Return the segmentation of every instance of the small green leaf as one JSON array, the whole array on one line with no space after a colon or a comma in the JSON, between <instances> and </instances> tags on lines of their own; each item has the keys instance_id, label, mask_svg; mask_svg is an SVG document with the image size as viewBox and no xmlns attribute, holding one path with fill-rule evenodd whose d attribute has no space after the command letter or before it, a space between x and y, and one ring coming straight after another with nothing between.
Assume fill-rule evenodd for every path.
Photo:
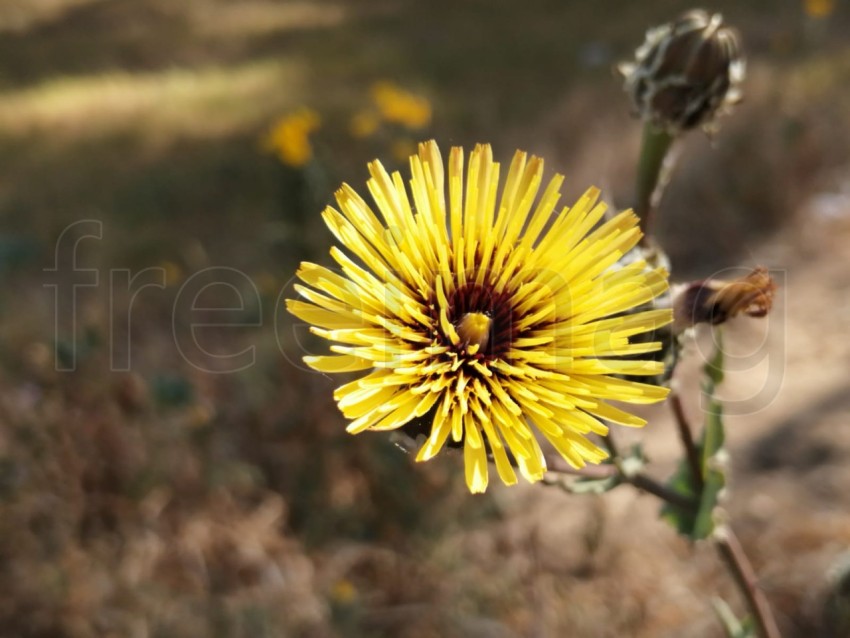
<instances>
[{"instance_id":1,"label":"small green leaf","mask_svg":"<svg viewBox=\"0 0 850 638\"><path fill-rule=\"evenodd\" d=\"M722 403L711 397L706 415L706 421L701 444L701 455L704 486L692 536L697 539L705 538L714 530L714 511L718 504L720 494L725 485L725 473L722 460L722 448L725 436L722 418Z\"/></svg>"},{"instance_id":2,"label":"small green leaf","mask_svg":"<svg viewBox=\"0 0 850 638\"><path fill-rule=\"evenodd\" d=\"M724 379L724 356L722 338L722 332L719 328L714 331L716 348L713 357L707 361L703 367L703 371L707 378L705 385L706 394L713 395L716 387Z\"/></svg>"},{"instance_id":3,"label":"small green leaf","mask_svg":"<svg viewBox=\"0 0 850 638\"><path fill-rule=\"evenodd\" d=\"M699 455L702 478L702 491L698 486L687 459L682 460L667 486L683 496L699 502L695 511L686 511L666 503L661 511L661 517L668 521L679 533L695 540L704 539L711 534L715 526L715 511L726 482L723 447L725 438L722 403L715 397L716 388L724 376L721 332L717 330L716 335L717 350L704 367L703 391L707 398L704 428L696 447Z\"/></svg>"},{"instance_id":4,"label":"small green leaf","mask_svg":"<svg viewBox=\"0 0 850 638\"><path fill-rule=\"evenodd\" d=\"M686 510L665 502L660 513L661 518L665 520L680 534L692 538L696 522L696 513L690 510ZM666 484L668 488L690 500L697 500L697 489L688 462L682 459L677 469Z\"/></svg>"}]
</instances>

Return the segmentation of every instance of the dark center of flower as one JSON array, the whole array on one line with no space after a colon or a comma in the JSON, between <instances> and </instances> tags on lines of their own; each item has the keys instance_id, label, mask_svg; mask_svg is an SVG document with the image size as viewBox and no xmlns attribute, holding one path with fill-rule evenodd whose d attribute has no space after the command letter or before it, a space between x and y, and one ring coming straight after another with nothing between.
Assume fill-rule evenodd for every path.
<instances>
[{"instance_id":1,"label":"dark center of flower","mask_svg":"<svg viewBox=\"0 0 850 638\"><path fill-rule=\"evenodd\" d=\"M488 360L495 358L507 352L514 338L514 319L509 295L496 293L487 285L467 284L454 291L448 298L447 318L452 323L461 339L460 347L464 353Z\"/></svg>"}]
</instances>

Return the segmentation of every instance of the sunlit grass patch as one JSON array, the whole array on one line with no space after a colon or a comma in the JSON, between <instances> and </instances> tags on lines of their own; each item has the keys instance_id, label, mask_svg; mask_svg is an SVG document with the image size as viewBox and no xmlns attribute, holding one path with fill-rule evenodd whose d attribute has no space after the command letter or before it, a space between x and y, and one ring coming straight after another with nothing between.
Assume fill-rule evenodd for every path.
<instances>
[{"instance_id":1,"label":"sunlit grass patch","mask_svg":"<svg viewBox=\"0 0 850 638\"><path fill-rule=\"evenodd\" d=\"M263 1L248 1L235 3L217 4L212 12L208 6L198 5L195 11L191 11L193 24L200 34L217 37L232 37L259 36L286 31L309 28L321 28L338 26L346 17L348 12L344 3L334 4L299 1L282 3Z\"/></svg>"},{"instance_id":2,"label":"sunlit grass patch","mask_svg":"<svg viewBox=\"0 0 850 638\"><path fill-rule=\"evenodd\" d=\"M303 92L302 72L296 65L277 60L262 60L235 67L227 68L213 66L196 70L172 69L157 73L136 74L121 72L81 77L63 77L49 80L36 87L0 94L0 132L10 135L47 132L56 136L81 137L129 129L151 134L207 137L226 134L259 123L277 109L287 106L292 96Z\"/></svg>"},{"instance_id":3,"label":"sunlit grass patch","mask_svg":"<svg viewBox=\"0 0 850 638\"><path fill-rule=\"evenodd\" d=\"M82 6L94 4L97 0L29 0L22 2L15 0L0 0L0 32L7 32L22 31L58 18L68 11Z\"/></svg>"}]
</instances>

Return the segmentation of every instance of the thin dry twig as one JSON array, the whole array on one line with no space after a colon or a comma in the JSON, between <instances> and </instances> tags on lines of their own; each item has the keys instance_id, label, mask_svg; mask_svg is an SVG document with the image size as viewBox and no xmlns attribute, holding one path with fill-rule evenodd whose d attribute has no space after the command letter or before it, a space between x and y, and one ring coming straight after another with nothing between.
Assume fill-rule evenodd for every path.
<instances>
[{"instance_id":1,"label":"thin dry twig","mask_svg":"<svg viewBox=\"0 0 850 638\"><path fill-rule=\"evenodd\" d=\"M604 437L604 441L614 460L614 466L624 482L628 483L641 490L647 492L676 507L688 511L696 511L698 503L664 485L642 472L629 472L624 470L618 446L610 433Z\"/></svg>"},{"instance_id":2,"label":"thin dry twig","mask_svg":"<svg viewBox=\"0 0 850 638\"><path fill-rule=\"evenodd\" d=\"M679 436L686 454L687 459L694 481L698 493L701 493L704 487L704 481L701 464L699 456L699 451L696 446L693 438L692 429L685 413L680 396L674 390L670 395L669 400L675 419Z\"/></svg>"},{"instance_id":3,"label":"thin dry twig","mask_svg":"<svg viewBox=\"0 0 850 638\"><path fill-rule=\"evenodd\" d=\"M715 531L714 537L718 551L735 579L739 588L744 594L752 614L755 619L763 638L781 638L777 624L765 595L759 586L757 576L736 535L729 526L722 526Z\"/></svg>"}]
</instances>

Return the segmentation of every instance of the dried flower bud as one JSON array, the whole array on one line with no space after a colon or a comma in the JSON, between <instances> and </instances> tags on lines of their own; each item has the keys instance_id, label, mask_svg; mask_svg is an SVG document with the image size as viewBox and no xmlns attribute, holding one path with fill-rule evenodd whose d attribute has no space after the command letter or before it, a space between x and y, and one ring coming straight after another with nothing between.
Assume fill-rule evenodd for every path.
<instances>
[{"instance_id":1,"label":"dried flower bud","mask_svg":"<svg viewBox=\"0 0 850 638\"><path fill-rule=\"evenodd\" d=\"M747 275L732 281L709 279L690 283L676 296L673 303L674 313L674 326L680 330L699 323L720 324L742 313L752 317L765 317L771 309L776 286L766 268L758 267Z\"/></svg>"},{"instance_id":2,"label":"dried flower bud","mask_svg":"<svg viewBox=\"0 0 850 638\"><path fill-rule=\"evenodd\" d=\"M740 85L745 74L745 64L739 50L738 40L734 31L723 24L721 14L710 14L702 10L694 10L685 13L675 21L649 30L644 43L636 50L634 62L623 63L617 68L624 77L624 88L629 95L636 111L641 117L672 133L700 126L710 130L716 117L741 99Z\"/></svg>"}]
</instances>

